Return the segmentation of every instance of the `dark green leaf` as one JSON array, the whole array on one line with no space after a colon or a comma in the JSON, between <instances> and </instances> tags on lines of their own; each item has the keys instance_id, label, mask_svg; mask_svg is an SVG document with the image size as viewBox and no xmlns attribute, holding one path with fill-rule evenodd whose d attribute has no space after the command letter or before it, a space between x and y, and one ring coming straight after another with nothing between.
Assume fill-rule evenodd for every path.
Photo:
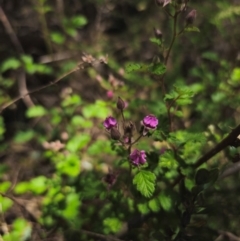
<instances>
[{"instance_id":1,"label":"dark green leaf","mask_svg":"<svg viewBox=\"0 0 240 241\"><path fill-rule=\"evenodd\" d=\"M185 31L190 32L200 32L199 28L195 26L191 26L193 27L187 27L183 30Z\"/></svg>"},{"instance_id":2,"label":"dark green leaf","mask_svg":"<svg viewBox=\"0 0 240 241\"><path fill-rule=\"evenodd\" d=\"M209 176L210 174L208 170L204 168L202 168L198 170L195 177L195 181L197 185L201 185L205 184L209 182Z\"/></svg>"},{"instance_id":3,"label":"dark green leaf","mask_svg":"<svg viewBox=\"0 0 240 241\"><path fill-rule=\"evenodd\" d=\"M152 74L161 75L165 73L166 71L166 66L162 63L154 63L150 64L148 68L149 70Z\"/></svg>"},{"instance_id":4,"label":"dark green leaf","mask_svg":"<svg viewBox=\"0 0 240 241\"><path fill-rule=\"evenodd\" d=\"M130 73L131 72L136 71L141 69L142 67L140 64L136 63L132 63L126 66L126 72Z\"/></svg>"}]
</instances>

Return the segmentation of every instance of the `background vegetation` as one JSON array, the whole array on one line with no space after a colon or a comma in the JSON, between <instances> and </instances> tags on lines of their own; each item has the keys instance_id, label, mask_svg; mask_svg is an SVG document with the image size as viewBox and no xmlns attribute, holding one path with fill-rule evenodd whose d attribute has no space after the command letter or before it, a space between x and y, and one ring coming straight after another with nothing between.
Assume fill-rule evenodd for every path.
<instances>
[{"instance_id":1,"label":"background vegetation","mask_svg":"<svg viewBox=\"0 0 240 241\"><path fill-rule=\"evenodd\" d=\"M0 1L0 159L0 240L12 241L65 240L71 241L82 240L176 240L240 240L239 219L240 188L239 183L239 156L240 84L240 44L240 9L238 0L192 1L134 0L130 1L100 0L34 0ZM120 121L122 116L115 106L119 95L127 104L124 114L127 121L132 121L136 127L136 136L142 119L149 114L157 116L159 123L157 129L147 137L141 138L135 148L147 151L147 165L129 171L128 153L118 142L111 139L102 124L106 117L112 115ZM197 9L197 16L191 24L187 16L193 9Z\"/></svg>"}]
</instances>

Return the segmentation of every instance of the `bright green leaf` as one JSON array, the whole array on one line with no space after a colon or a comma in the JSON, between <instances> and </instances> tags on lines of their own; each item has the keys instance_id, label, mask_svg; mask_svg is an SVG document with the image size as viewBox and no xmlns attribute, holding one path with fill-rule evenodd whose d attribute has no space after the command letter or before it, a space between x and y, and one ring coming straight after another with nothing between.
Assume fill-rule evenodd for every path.
<instances>
[{"instance_id":1,"label":"bright green leaf","mask_svg":"<svg viewBox=\"0 0 240 241\"><path fill-rule=\"evenodd\" d=\"M137 188L138 192L139 190L143 196L147 197L151 197L155 189L155 181L156 177L155 174L149 171L141 170L135 176L133 180L133 184L135 184Z\"/></svg>"},{"instance_id":2,"label":"bright green leaf","mask_svg":"<svg viewBox=\"0 0 240 241\"><path fill-rule=\"evenodd\" d=\"M75 105L77 106L81 104L82 102L81 97L78 95L74 94L70 96L69 96L65 99L63 100L62 105L64 107L70 106L71 105Z\"/></svg>"},{"instance_id":3,"label":"bright green leaf","mask_svg":"<svg viewBox=\"0 0 240 241\"><path fill-rule=\"evenodd\" d=\"M160 205L159 200L155 198L155 199L150 200L148 203L149 207L153 212L157 212L161 209Z\"/></svg>"},{"instance_id":4,"label":"bright green leaf","mask_svg":"<svg viewBox=\"0 0 240 241\"><path fill-rule=\"evenodd\" d=\"M17 183L14 189L14 192L17 194L23 194L27 192L28 190L29 192L29 187L30 183L28 182L21 182Z\"/></svg>"},{"instance_id":5,"label":"bright green leaf","mask_svg":"<svg viewBox=\"0 0 240 241\"><path fill-rule=\"evenodd\" d=\"M74 177L78 175L80 172L80 161L78 156L74 154L69 154L64 160L60 160L57 164L56 166L58 173L62 174L66 174L66 175Z\"/></svg>"},{"instance_id":6,"label":"bright green leaf","mask_svg":"<svg viewBox=\"0 0 240 241\"><path fill-rule=\"evenodd\" d=\"M38 177L31 179L31 181L29 183L29 187L32 192L36 194L41 194L45 191L46 191L48 187L47 186L47 178L44 176L38 176Z\"/></svg>"},{"instance_id":7,"label":"bright green leaf","mask_svg":"<svg viewBox=\"0 0 240 241\"><path fill-rule=\"evenodd\" d=\"M147 203L141 203L137 205L137 207L140 213L142 214L146 214L150 212L150 209Z\"/></svg>"},{"instance_id":8,"label":"bright green leaf","mask_svg":"<svg viewBox=\"0 0 240 241\"><path fill-rule=\"evenodd\" d=\"M172 169L174 168L175 170L178 166L178 164L175 158L173 153L171 152L173 151L166 151L160 156L160 160L159 165L161 167Z\"/></svg>"},{"instance_id":9,"label":"bright green leaf","mask_svg":"<svg viewBox=\"0 0 240 241\"><path fill-rule=\"evenodd\" d=\"M3 197L1 194L0 197L0 213L2 216L2 212L6 212L7 211L12 207L13 203L14 202L10 199L6 197Z\"/></svg>"},{"instance_id":10,"label":"bright green leaf","mask_svg":"<svg viewBox=\"0 0 240 241\"><path fill-rule=\"evenodd\" d=\"M26 113L26 116L29 118L33 118L43 116L47 114L47 113L46 109L42 106L38 105L34 106L33 106L28 109Z\"/></svg>"},{"instance_id":11,"label":"bright green leaf","mask_svg":"<svg viewBox=\"0 0 240 241\"><path fill-rule=\"evenodd\" d=\"M14 58L8 58L10 59L6 59L0 67L1 72L4 72L10 69L16 69L20 67L21 63L18 59Z\"/></svg>"},{"instance_id":12,"label":"bright green leaf","mask_svg":"<svg viewBox=\"0 0 240 241\"><path fill-rule=\"evenodd\" d=\"M65 37L62 33L58 32L52 32L51 35L51 39L54 43L59 44L63 44L65 41Z\"/></svg>"},{"instance_id":13,"label":"bright green leaf","mask_svg":"<svg viewBox=\"0 0 240 241\"><path fill-rule=\"evenodd\" d=\"M149 38L150 42L154 43L159 46L161 46L162 42L159 38L150 38L150 40Z\"/></svg>"},{"instance_id":14,"label":"bright green leaf","mask_svg":"<svg viewBox=\"0 0 240 241\"><path fill-rule=\"evenodd\" d=\"M70 220L75 218L78 214L79 216L80 199L79 195L75 193L71 193L66 195L66 207L61 213L66 220Z\"/></svg>"},{"instance_id":15,"label":"bright green leaf","mask_svg":"<svg viewBox=\"0 0 240 241\"><path fill-rule=\"evenodd\" d=\"M75 16L70 19L72 20L70 20L73 26L73 27L77 28L82 27L87 24L87 20L86 17L85 17L81 15L77 15L79 16Z\"/></svg>"},{"instance_id":16,"label":"bright green leaf","mask_svg":"<svg viewBox=\"0 0 240 241\"><path fill-rule=\"evenodd\" d=\"M74 126L81 128L91 128L93 126L93 122L90 120L86 119L79 115L75 115L77 116L73 116L73 118L71 120L71 124Z\"/></svg>"},{"instance_id":17,"label":"bright green leaf","mask_svg":"<svg viewBox=\"0 0 240 241\"><path fill-rule=\"evenodd\" d=\"M115 218L105 218L103 222L103 223L105 227L105 229L107 232L111 231L109 232L115 233L119 231L121 229L122 225L121 221L119 219Z\"/></svg>"},{"instance_id":18,"label":"bright green leaf","mask_svg":"<svg viewBox=\"0 0 240 241\"><path fill-rule=\"evenodd\" d=\"M109 108L107 107L105 102L103 101L98 100L95 104L87 105L82 109L83 116L86 118L97 118L104 119L108 116L109 112Z\"/></svg>"},{"instance_id":19,"label":"bright green leaf","mask_svg":"<svg viewBox=\"0 0 240 241\"><path fill-rule=\"evenodd\" d=\"M7 181L3 181L5 182L1 182L0 185L0 192L4 193L8 191L7 190L11 187L11 182Z\"/></svg>"},{"instance_id":20,"label":"bright green leaf","mask_svg":"<svg viewBox=\"0 0 240 241\"><path fill-rule=\"evenodd\" d=\"M67 142L66 147L66 149L70 151L71 152L75 152L81 149L86 146L89 142L91 140L90 135L86 134L78 134L74 136Z\"/></svg>"}]
</instances>

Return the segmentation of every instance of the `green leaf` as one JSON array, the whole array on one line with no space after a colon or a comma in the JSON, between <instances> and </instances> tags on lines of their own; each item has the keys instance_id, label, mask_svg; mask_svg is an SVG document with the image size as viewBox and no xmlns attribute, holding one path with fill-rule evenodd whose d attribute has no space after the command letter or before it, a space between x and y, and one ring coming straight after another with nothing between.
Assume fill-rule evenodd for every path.
<instances>
[{"instance_id":1,"label":"green leaf","mask_svg":"<svg viewBox=\"0 0 240 241\"><path fill-rule=\"evenodd\" d=\"M110 232L114 233L118 232L121 228L122 227L122 223L119 219L115 218L105 218L103 222L104 226L105 226L105 230L108 234Z\"/></svg>"},{"instance_id":2,"label":"green leaf","mask_svg":"<svg viewBox=\"0 0 240 241\"><path fill-rule=\"evenodd\" d=\"M65 209L61 211L61 213L66 220L73 219L78 215L79 215L79 208L81 203L80 202L80 198L78 194L74 193L71 193L67 194L65 199L66 201L66 207Z\"/></svg>"},{"instance_id":3,"label":"green leaf","mask_svg":"<svg viewBox=\"0 0 240 241\"><path fill-rule=\"evenodd\" d=\"M14 202L10 199L6 197L4 197L1 195L0 194L0 198L1 210L2 208L1 213L2 216L2 212L5 212L12 207L13 203Z\"/></svg>"},{"instance_id":4,"label":"green leaf","mask_svg":"<svg viewBox=\"0 0 240 241\"><path fill-rule=\"evenodd\" d=\"M209 182L209 171L207 169L203 168L202 168L198 170L195 177L195 181L197 185L201 185L205 184Z\"/></svg>"},{"instance_id":5,"label":"green leaf","mask_svg":"<svg viewBox=\"0 0 240 241\"><path fill-rule=\"evenodd\" d=\"M166 151L160 156L160 160L159 165L161 167L172 169L176 169L178 166L178 164L176 160L172 151Z\"/></svg>"},{"instance_id":6,"label":"green leaf","mask_svg":"<svg viewBox=\"0 0 240 241\"><path fill-rule=\"evenodd\" d=\"M149 70L152 74L161 75L165 73L166 71L166 66L162 63L154 63L150 64L148 68Z\"/></svg>"},{"instance_id":7,"label":"green leaf","mask_svg":"<svg viewBox=\"0 0 240 241\"><path fill-rule=\"evenodd\" d=\"M151 40L149 41L159 46L161 46L162 42L159 38L152 38L148 39Z\"/></svg>"},{"instance_id":8,"label":"green leaf","mask_svg":"<svg viewBox=\"0 0 240 241\"><path fill-rule=\"evenodd\" d=\"M212 185L217 181L219 175L219 171L216 167L215 169L210 170L209 175L209 184Z\"/></svg>"},{"instance_id":9,"label":"green leaf","mask_svg":"<svg viewBox=\"0 0 240 241\"><path fill-rule=\"evenodd\" d=\"M73 137L67 142L66 149L70 151L71 152L75 152L81 149L86 146L89 142L91 138L90 139L90 135L86 134L77 134L77 135Z\"/></svg>"},{"instance_id":10,"label":"green leaf","mask_svg":"<svg viewBox=\"0 0 240 241\"><path fill-rule=\"evenodd\" d=\"M0 187L0 192L4 193L8 191L7 190L11 187L11 182L7 181L3 182L1 182Z\"/></svg>"},{"instance_id":11,"label":"green leaf","mask_svg":"<svg viewBox=\"0 0 240 241\"><path fill-rule=\"evenodd\" d=\"M91 128L93 126L93 122L91 120L83 118L82 116L78 115L74 116L73 116L72 120L71 118L71 123L74 127L77 126L75 127L86 128Z\"/></svg>"},{"instance_id":12,"label":"green leaf","mask_svg":"<svg viewBox=\"0 0 240 241\"><path fill-rule=\"evenodd\" d=\"M173 103L174 101L176 105L187 105L191 103L192 103L192 97L194 96L194 92L189 88L185 86L174 86L173 90L170 93L165 95L164 100L164 101L169 100L173 100Z\"/></svg>"},{"instance_id":13,"label":"green leaf","mask_svg":"<svg viewBox=\"0 0 240 241\"><path fill-rule=\"evenodd\" d=\"M184 130L178 130L180 131L173 132L169 134L169 136L168 140L176 145L182 145L188 142L192 144L193 143L205 143L206 141L206 137L204 133L194 133Z\"/></svg>"},{"instance_id":14,"label":"green leaf","mask_svg":"<svg viewBox=\"0 0 240 241\"><path fill-rule=\"evenodd\" d=\"M192 27L185 27L184 31L191 32L200 32L199 28L195 26L190 26Z\"/></svg>"},{"instance_id":15,"label":"green leaf","mask_svg":"<svg viewBox=\"0 0 240 241\"><path fill-rule=\"evenodd\" d=\"M159 200L155 198L155 199L150 200L148 203L149 207L153 212L157 212L161 209L160 205Z\"/></svg>"},{"instance_id":16,"label":"green leaf","mask_svg":"<svg viewBox=\"0 0 240 241\"><path fill-rule=\"evenodd\" d=\"M206 169L202 168L198 170L195 177L195 181L197 185L204 185L204 189L208 188L209 187L215 183L218 178L219 174L219 170L217 169L213 169L209 171Z\"/></svg>"},{"instance_id":17,"label":"green leaf","mask_svg":"<svg viewBox=\"0 0 240 241\"><path fill-rule=\"evenodd\" d=\"M0 140L2 140L4 138L5 128L4 120L2 116L0 116Z\"/></svg>"},{"instance_id":18,"label":"green leaf","mask_svg":"<svg viewBox=\"0 0 240 241\"><path fill-rule=\"evenodd\" d=\"M47 187L46 183L47 185L47 181L48 179L44 176L38 176L38 177L31 179L30 184L29 182L29 187L32 192L36 194L41 194L46 191L48 187Z\"/></svg>"},{"instance_id":19,"label":"green leaf","mask_svg":"<svg viewBox=\"0 0 240 241\"><path fill-rule=\"evenodd\" d=\"M146 214L150 212L150 211L149 207L147 203L141 203L137 205L137 207L140 213L142 214Z\"/></svg>"},{"instance_id":20,"label":"green leaf","mask_svg":"<svg viewBox=\"0 0 240 241\"><path fill-rule=\"evenodd\" d=\"M57 164L56 166L58 173L63 174L65 174L71 177L73 177L77 176L80 172L80 162L79 157L75 154L69 154L64 160L60 160Z\"/></svg>"},{"instance_id":21,"label":"green leaf","mask_svg":"<svg viewBox=\"0 0 240 241\"><path fill-rule=\"evenodd\" d=\"M90 155L100 155L104 153L105 154L112 154L112 156L115 152L112 150L111 146L111 142L108 140L102 141L104 140L97 140L90 145L87 151L87 153Z\"/></svg>"},{"instance_id":22,"label":"green leaf","mask_svg":"<svg viewBox=\"0 0 240 241\"><path fill-rule=\"evenodd\" d=\"M37 105L35 106L33 106L28 109L26 113L26 116L29 118L33 118L43 116L47 114L47 112L45 108L41 106Z\"/></svg>"},{"instance_id":23,"label":"green leaf","mask_svg":"<svg viewBox=\"0 0 240 241\"><path fill-rule=\"evenodd\" d=\"M141 65L137 63L130 63L132 64L128 64L126 67L126 72L130 73L131 72L139 70L142 68L142 65Z\"/></svg>"},{"instance_id":24,"label":"green leaf","mask_svg":"<svg viewBox=\"0 0 240 241\"><path fill-rule=\"evenodd\" d=\"M149 171L148 171L143 170L139 171L137 175L136 174L133 180L133 184L135 184L137 188L138 192L139 190L143 196L147 197L151 197L155 189L155 181L156 177L153 173Z\"/></svg>"},{"instance_id":25,"label":"green leaf","mask_svg":"<svg viewBox=\"0 0 240 241\"><path fill-rule=\"evenodd\" d=\"M50 36L52 41L57 44L63 44L65 41L65 37L62 33L58 32L52 32Z\"/></svg>"},{"instance_id":26,"label":"green leaf","mask_svg":"<svg viewBox=\"0 0 240 241\"><path fill-rule=\"evenodd\" d=\"M20 67L21 63L18 59L14 58L10 58L6 60L5 60L1 66L0 68L1 72L4 72L10 69L16 69Z\"/></svg>"},{"instance_id":27,"label":"green leaf","mask_svg":"<svg viewBox=\"0 0 240 241\"><path fill-rule=\"evenodd\" d=\"M217 61L218 62L219 61L219 57L217 53L213 52L209 52L211 51L202 53L202 58L207 59L213 61Z\"/></svg>"},{"instance_id":28,"label":"green leaf","mask_svg":"<svg viewBox=\"0 0 240 241\"><path fill-rule=\"evenodd\" d=\"M69 96L65 99L63 100L62 105L64 107L70 106L72 105L77 106L81 104L82 102L81 97L78 95L74 94L70 96Z\"/></svg>"},{"instance_id":29,"label":"green leaf","mask_svg":"<svg viewBox=\"0 0 240 241\"><path fill-rule=\"evenodd\" d=\"M85 107L82 110L83 116L86 118L96 118L105 119L107 115L108 117L109 112L109 108L107 107L106 102L98 100L97 100L95 104L83 106Z\"/></svg>"},{"instance_id":30,"label":"green leaf","mask_svg":"<svg viewBox=\"0 0 240 241\"><path fill-rule=\"evenodd\" d=\"M29 189L30 183L25 181L23 182L21 182L17 183L14 189L14 192L17 194L23 194L29 191Z\"/></svg>"},{"instance_id":31,"label":"green leaf","mask_svg":"<svg viewBox=\"0 0 240 241\"><path fill-rule=\"evenodd\" d=\"M162 207L165 211L169 211L171 209L172 205L172 201L170 197L166 194L162 192L159 196L158 199L159 197L159 201Z\"/></svg>"},{"instance_id":32,"label":"green leaf","mask_svg":"<svg viewBox=\"0 0 240 241\"><path fill-rule=\"evenodd\" d=\"M17 132L16 136L14 137L14 141L18 143L25 143L29 141L34 137L35 133L33 130L29 130L25 131L21 131Z\"/></svg>"},{"instance_id":33,"label":"green leaf","mask_svg":"<svg viewBox=\"0 0 240 241\"><path fill-rule=\"evenodd\" d=\"M73 27L78 28L82 27L87 24L88 21L87 21L86 17L82 16L83 15L80 15L72 17L70 21L71 21Z\"/></svg>"}]
</instances>

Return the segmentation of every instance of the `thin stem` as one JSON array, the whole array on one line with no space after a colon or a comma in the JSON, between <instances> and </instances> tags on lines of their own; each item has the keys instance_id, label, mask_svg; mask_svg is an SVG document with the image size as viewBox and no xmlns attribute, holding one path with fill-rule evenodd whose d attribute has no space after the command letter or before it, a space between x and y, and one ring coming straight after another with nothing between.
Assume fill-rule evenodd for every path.
<instances>
[{"instance_id":1,"label":"thin stem","mask_svg":"<svg viewBox=\"0 0 240 241\"><path fill-rule=\"evenodd\" d=\"M37 9L39 16L39 20L41 24L43 33L43 37L48 50L51 55L53 52L53 51L50 39L49 40L50 34L48 29L47 22L45 16L44 2L41 0L37 0Z\"/></svg>"},{"instance_id":2,"label":"thin stem","mask_svg":"<svg viewBox=\"0 0 240 241\"><path fill-rule=\"evenodd\" d=\"M164 62L166 66L169 58L169 56L171 51L177 35L177 20L179 12L176 11L173 17L174 21L173 22L173 34L169 49L168 49Z\"/></svg>"},{"instance_id":3,"label":"thin stem","mask_svg":"<svg viewBox=\"0 0 240 241\"><path fill-rule=\"evenodd\" d=\"M58 78L52 82L50 82L50 83L40 87L27 92L26 94L22 95L19 96L15 98L11 101L7 103L0 108L0 113L5 109L13 104L19 100L26 97L27 96L40 91L46 88L55 84L67 76L79 70L80 68L80 66L79 66L75 67L75 68L71 70L66 73L65 73Z\"/></svg>"},{"instance_id":4,"label":"thin stem","mask_svg":"<svg viewBox=\"0 0 240 241\"><path fill-rule=\"evenodd\" d=\"M143 137L142 133L135 141L131 143L131 147L132 146L137 142Z\"/></svg>"},{"instance_id":5,"label":"thin stem","mask_svg":"<svg viewBox=\"0 0 240 241\"><path fill-rule=\"evenodd\" d=\"M173 32L171 41L170 45L166 54L166 57L164 59L164 64L167 65L172 48L174 44L175 40L177 36L177 20L179 12L177 10L175 6L175 14L170 16L173 18ZM166 101L166 106L169 123L169 128L171 133L173 130L173 118L170 111L171 105L169 106L167 102ZM163 74L160 80L161 82L161 87L163 95L164 97L166 94L166 89L164 81L165 74Z\"/></svg>"},{"instance_id":6,"label":"thin stem","mask_svg":"<svg viewBox=\"0 0 240 241\"><path fill-rule=\"evenodd\" d=\"M122 109L121 111L121 115L123 123L123 131L125 131L125 119L124 114Z\"/></svg>"}]
</instances>

